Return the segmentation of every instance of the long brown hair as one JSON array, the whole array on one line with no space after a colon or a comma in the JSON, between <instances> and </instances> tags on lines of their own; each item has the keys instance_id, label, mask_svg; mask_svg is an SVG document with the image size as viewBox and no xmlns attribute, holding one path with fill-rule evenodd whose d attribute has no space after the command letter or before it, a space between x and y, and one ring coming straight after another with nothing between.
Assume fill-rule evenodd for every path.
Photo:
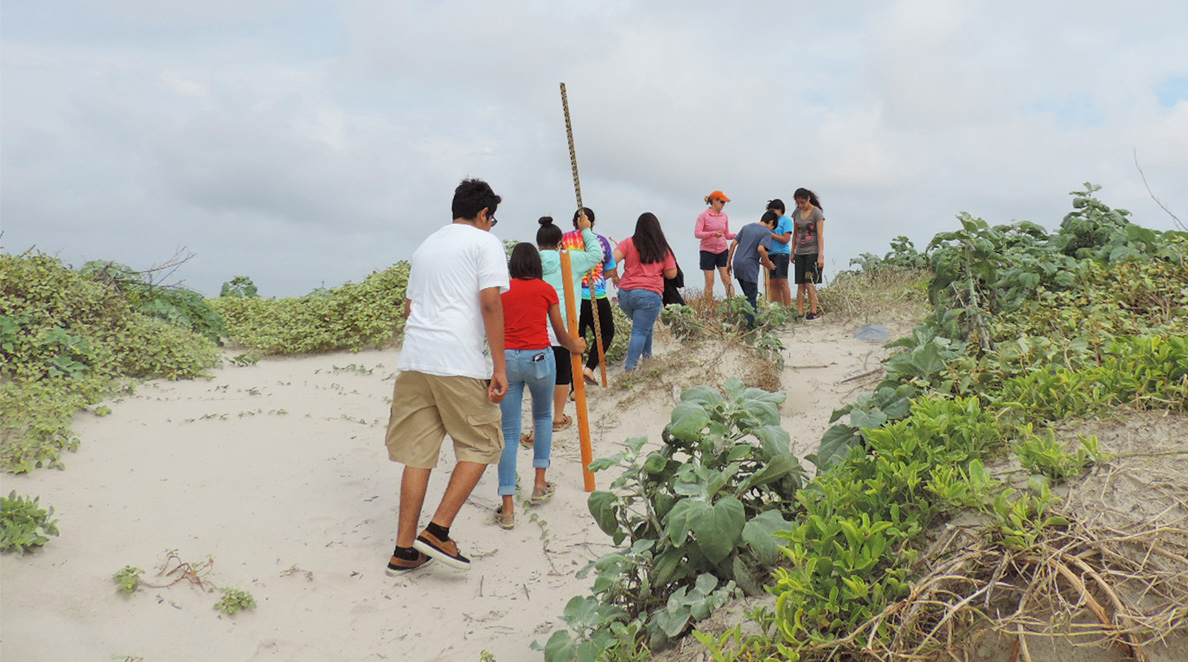
<instances>
[{"instance_id":1,"label":"long brown hair","mask_svg":"<svg viewBox=\"0 0 1188 662\"><path fill-rule=\"evenodd\" d=\"M671 251L658 219L652 212L645 212L639 216L633 237L635 247L639 254L641 263L654 263L664 261Z\"/></svg>"}]
</instances>

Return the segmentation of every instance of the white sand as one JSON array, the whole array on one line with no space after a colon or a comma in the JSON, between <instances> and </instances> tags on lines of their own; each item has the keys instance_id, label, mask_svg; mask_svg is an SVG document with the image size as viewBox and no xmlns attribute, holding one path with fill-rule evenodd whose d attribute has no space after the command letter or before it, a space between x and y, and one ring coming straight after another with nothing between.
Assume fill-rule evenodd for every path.
<instances>
[{"instance_id":1,"label":"white sand","mask_svg":"<svg viewBox=\"0 0 1188 662\"><path fill-rule=\"evenodd\" d=\"M576 429L556 434L550 479L559 485L556 497L540 507L517 509L517 528L505 532L490 521L497 502L495 468L488 470L451 530L474 567L460 575L438 564L396 579L383 572L393 545L400 466L388 461L383 443L397 353L372 351L263 361L253 366L215 368L212 380L146 383L127 399L111 403L111 416L80 415L74 427L83 441L79 453L66 455L66 471L40 470L28 476L3 475L3 493L14 489L55 507L62 534L37 553L0 557L0 659L16 662L142 658L147 662L202 660L388 660L476 662L487 649L501 662L544 659L528 645L560 627L563 605L589 586L574 573L612 548L586 511ZM790 397L782 408L784 424L800 454L814 451L833 408L853 399L855 384L841 381L877 367L885 349L850 337L857 325L825 320L784 330L787 365L781 380ZM609 455L628 437L646 435L656 442L673 406L672 385L660 384L630 392L591 388L591 428L595 457ZM209 584L250 590L259 606L230 618L212 608L218 597L185 582L166 589L145 588L128 598L117 592L110 576L128 564L146 569L145 581L155 583L168 549L192 563L215 557ZM430 486L422 525L435 508L454 460L448 444ZM719 384L730 375L727 361L710 373L683 382ZM531 453L519 453L521 482L531 484ZM339 368L362 365L370 374ZM605 488L609 477L598 474L598 487ZM611 371L612 382L623 374L617 365Z\"/></svg>"}]
</instances>

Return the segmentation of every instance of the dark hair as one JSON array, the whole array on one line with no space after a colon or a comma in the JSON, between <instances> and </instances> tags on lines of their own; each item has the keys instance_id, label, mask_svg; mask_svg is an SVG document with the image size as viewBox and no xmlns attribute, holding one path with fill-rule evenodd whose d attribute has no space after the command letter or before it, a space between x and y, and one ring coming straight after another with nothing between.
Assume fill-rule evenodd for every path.
<instances>
[{"instance_id":1,"label":"dark hair","mask_svg":"<svg viewBox=\"0 0 1188 662\"><path fill-rule=\"evenodd\" d=\"M779 198L770 200L767 204L766 209L774 211L774 210L778 209L781 214L786 213L786 207L783 201Z\"/></svg>"},{"instance_id":2,"label":"dark hair","mask_svg":"<svg viewBox=\"0 0 1188 662\"><path fill-rule=\"evenodd\" d=\"M593 227L595 220L595 215L592 209L587 207L583 207L575 211L573 218L573 225L575 229L578 227L578 221L582 211L584 210L585 214Z\"/></svg>"},{"instance_id":3,"label":"dark hair","mask_svg":"<svg viewBox=\"0 0 1188 662\"><path fill-rule=\"evenodd\" d=\"M794 199L808 199L811 204L819 209L823 209L816 194L807 188L798 188L794 193Z\"/></svg>"},{"instance_id":4,"label":"dark hair","mask_svg":"<svg viewBox=\"0 0 1188 662\"><path fill-rule=\"evenodd\" d=\"M769 224L773 226L779 220L779 215L773 211L769 210L764 213L760 219L760 223L765 224Z\"/></svg>"},{"instance_id":5,"label":"dark hair","mask_svg":"<svg viewBox=\"0 0 1188 662\"><path fill-rule=\"evenodd\" d=\"M553 224L553 217L546 216L539 218L538 222L541 226L536 235L536 241L538 246L548 248L556 247L562 240L563 234L560 228Z\"/></svg>"},{"instance_id":6,"label":"dark hair","mask_svg":"<svg viewBox=\"0 0 1188 662\"><path fill-rule=\"evenodd\" d=\"M653 213L645 212L638 218L633 238L634 244L639 256L640 262L646 264L664 261L671 251L658 219Z\"/></svg>"},{"instance_id":7,"label":"dark hair","mask_svg":"<svg viewBox=\"0 0 1188 662\"><path fill-rule=\"evenodd\" d=\"M484 208L488 209L488 214L493 216L502 198L494 193L491 187L484 181L477 179L464 179L455 190L452 205L453 219L475 220L479 214Z\"/></svg>"},{"instance_id":8,"label":"dark hair","mask_svg":"<svg viewBox=\"0 0 1188 662\"><path fill-rule=\"evenodd\" d=\"M542 262L537 248L529 243L518 243L513 249L508 264L509 276L514 279L543 279L543 274Z\"/></svg>"}]
</instances>

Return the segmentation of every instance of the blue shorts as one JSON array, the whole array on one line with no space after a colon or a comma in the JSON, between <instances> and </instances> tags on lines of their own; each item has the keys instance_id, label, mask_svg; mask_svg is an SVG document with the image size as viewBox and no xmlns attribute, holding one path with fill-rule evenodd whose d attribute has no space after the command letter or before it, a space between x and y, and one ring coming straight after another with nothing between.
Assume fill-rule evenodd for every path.
<instances>
[{"instance_id":1,"label":"blue shorts","mask_svg":"<svg viewBox=\"0 0 1188 662\"><path fill-rule=\"evenodd\" d=\"M790 254L777 253L768 255L775 266L775 270L770 274L772 279L787 280L789 275L790 258Z\"/></svg>"}]
</instances>

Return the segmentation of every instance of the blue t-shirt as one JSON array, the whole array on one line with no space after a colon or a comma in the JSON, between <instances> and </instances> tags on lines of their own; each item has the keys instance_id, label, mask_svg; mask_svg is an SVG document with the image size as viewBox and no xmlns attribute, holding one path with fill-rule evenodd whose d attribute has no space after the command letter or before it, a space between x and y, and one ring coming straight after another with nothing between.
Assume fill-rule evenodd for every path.
<instances>
[{"instance_id":1,"label":"blue t-shirt","mask_svg":"<svg viewBox=\"0 0 1188 662\"><path fill-rule=\"evenodd\" d=\"M791 218L785 215L780 217L774 233L781 236L794 231L794 223ZM787 244L773 239L769 251L772 254L780 254L791 255L791 238Z\"/></svg>"}]
</instances>

